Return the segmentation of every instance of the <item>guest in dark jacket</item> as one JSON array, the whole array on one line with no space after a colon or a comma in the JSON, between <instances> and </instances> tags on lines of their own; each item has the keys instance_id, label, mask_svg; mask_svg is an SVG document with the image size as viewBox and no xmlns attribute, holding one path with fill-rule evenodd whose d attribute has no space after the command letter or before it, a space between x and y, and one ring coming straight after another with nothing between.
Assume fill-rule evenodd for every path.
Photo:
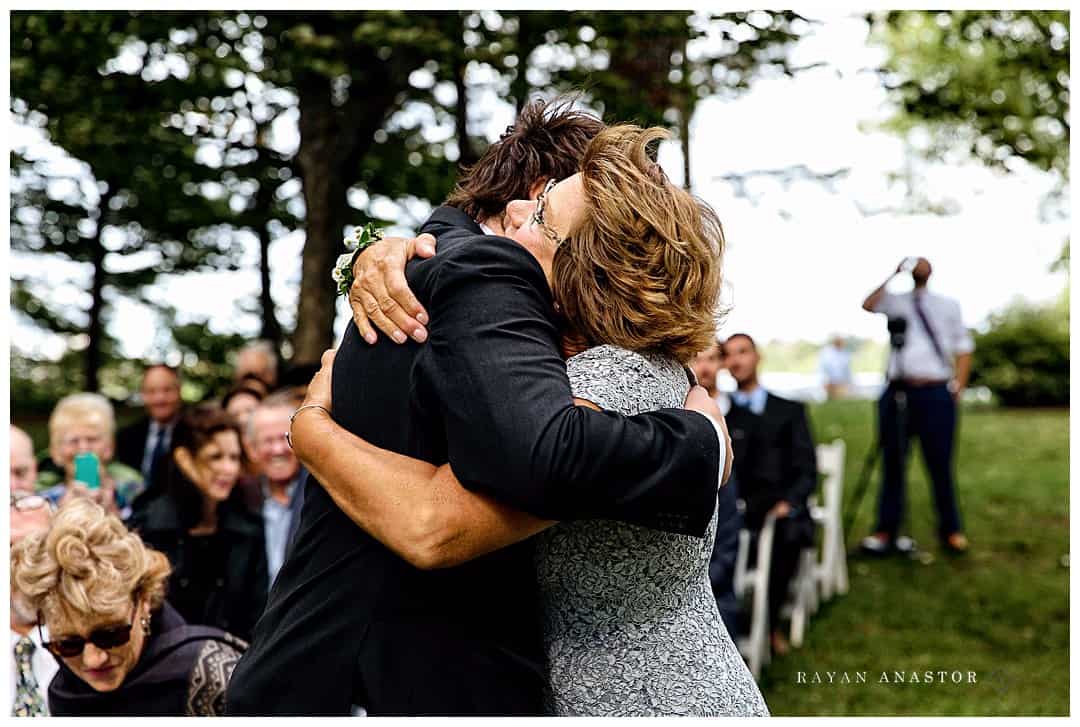
<instances>
[{"instance_id":1,"label":"guest in dark jacket","mask_svg":"<svg viewBox=\"0 0 1080 727\"><path fill-rule=\"evenodd\" d=\"M140 504L129 522L148 544L167 555L173 568L168 588L171 603L187 621L215 626L247 640L266 602L267 569L262 521L246 509L236 488L244 457L237 425L219 406L201 405L185 413L175 431L173 452L165 474L166 491Z\"/></svg>"},{"instance_id":2,"label":"guest in dark jacket","mask_svg":"<svg viewBox=\"0 0 1080 727\"><path fill-rule=\"evenodd\" d=\"M774 652L785 653L789 647L779 627L779 614L798 564L800 551L813 542L814 525L809 513L807 500L817 489L817 472L815 450L804 405L770 394L758 384L757 370L760 358L752 338L742 333L728 337L721 349L725 365L739 386L732 396L732 406L726 417L732 441L739 495L745 502L745 525L754 533L753 544L768 514L777 517L770 571L769 600L769 619Z\"/></svg>"},{"instance_id":3,"label":"guest in dark jacket","mask_svg":"<svg viewBox=\"0 0 1080 727\"><path fill-rule=\"evenodd\" d=\"M48 530L26 536L11 549L11 580L32 607L41 614L49 634L45 647L59 660L60 669L48 688L49 712L57 716L208 716L223 714L226 684L246 644L216 628L189 625L163 600L170 567L164 555L146 547L138 536L125 528L119 519L85 497L77 497L62 505Z\"/></svg>"},{"instance_id":4,"label":"guest in dark jacket","mask_svg":"<svg viewBox=\"0 0 1080 727\"><path fill-rule=\"evenodd\" d=\"M144 499L148 499L160 492L162 469L168 458L172 442L172 437L182 409L179 372L166 364L157 364L148 367L144 372L140 392L147 415L117 432L115 459L141 472L146 486Z\"/></svg>"}]
</instances>

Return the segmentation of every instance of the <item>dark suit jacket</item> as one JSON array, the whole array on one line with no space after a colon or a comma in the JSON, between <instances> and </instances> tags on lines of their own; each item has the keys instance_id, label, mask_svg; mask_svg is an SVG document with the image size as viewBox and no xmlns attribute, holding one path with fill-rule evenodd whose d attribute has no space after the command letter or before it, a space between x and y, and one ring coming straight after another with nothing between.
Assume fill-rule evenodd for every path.
<instances>
[{"instance_id":1,"label":"dark suit jacket","mask_svg":"<svg viewBox=\"0 0 1080 727\"><path fill-rule=\"evenodd\" d=\"M141 471L150 425L150 419L146 415L116 433L116 445L114 459L119 461L131 467L137 471ZM155 473L155 480L146 482L146 488L139 498L145 502L155 497L165 490L164 475L165 467L160 465ZM167 452L162 456L168 458Z\"/></svg>"},{"instance_id":2,"label":"dark suit jacket","mask_svg":"<svg viewBox=\"0 0 1080 727\"><path fill-rule=\"evenodd\" d=\"M116 433L116 445L114 459L127 465L137 471L141 470L150 423L149 417L144 416Z\"/></svg>"},{"instance_id":3,"label":"dark suit jacket","mask_svg":"<svg viewBox=\"0 0 1080 727\"><path fill-rule=\"evenodd\" d=\"M364 343L350 322L335 359L333 379L333 416L339 424L376 445L434 463L450 462L462 483L538 515L560 519L605 516L702 536L715 505L718 461L717 437L707 419L686 411L664 411L631 418L574 407L548 289L540 266L524 248L502 237L486 236L458 209L440 208L423 228L439 237L438 255L408 264L407 281L432 316L428 343L397 345L383 338L373 347ZM474 714L540 714L545 675L531 542L517 544L452 569L417 571L349 521L313 477L309 477L301 523L290 553L275 582L249 650L232 677L227 701L231 714L345 714L353 702L373 715Z\"/></svg>"},{"instance_id":4,"label":"dark suit jacket","mask_svg":"<svg viewBox=\"0 0 1080 727\"><path fill-rule=\"evenodd\" d=\"M749 528L759 529L767 512L779 500L786 500L795 510L794 517L808 519L807 498L817 490L817 471L815 450L804 405L769 393L763 413L759 416L740 406L733 405L726 416L731 438L740 496L746 504L745 520Z\"/></svg>"}]
</instances>

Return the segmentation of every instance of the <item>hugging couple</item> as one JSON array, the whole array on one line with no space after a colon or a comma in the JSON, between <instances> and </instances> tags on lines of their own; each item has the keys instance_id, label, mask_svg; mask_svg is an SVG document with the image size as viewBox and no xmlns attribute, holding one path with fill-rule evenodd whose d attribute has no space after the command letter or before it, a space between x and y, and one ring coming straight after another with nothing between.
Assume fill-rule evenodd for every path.
<instances>
[{"instance_id":1,"label":"hugging couple","mask_svg":"<svg viewBox=\"0 0 1080 727\"><path fill-rule=\"evenodd\" d=\"M300 527L227 694L228 713L253 715L768 715L767 707L720 618L707 573L715 535L717 491L731 470L730 443L721 413L685 367L692 356L714 342L724 240L719 220L709 206L670 182L649 154L665 131L604 123L561 100L528 104L512 127L461 178L444 206L434 211L417 240L385 239L359 255L353 293L354 318L336 352L328 351L292 424L291 442L310 473ZM370 320L391 336L376 337Z\"/></svg>"}]
</instances>

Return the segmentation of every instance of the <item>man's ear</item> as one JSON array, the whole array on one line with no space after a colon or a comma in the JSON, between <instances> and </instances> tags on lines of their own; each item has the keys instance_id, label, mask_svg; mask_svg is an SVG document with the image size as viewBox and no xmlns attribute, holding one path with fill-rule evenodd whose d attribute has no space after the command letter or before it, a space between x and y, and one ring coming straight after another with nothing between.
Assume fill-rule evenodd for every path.
<instances>
[{"instance_id":1,"label":"man's ear","mask_svg":"<svg viewBox=\"0 0 1080 727\"><path fill-rule=\"evenodd\" d=\"M182 446L176 448L173 452L173 459L185 477L193 482L197 481L198 475L193 455L187 448Z\"/></svg>"},{"instance_id":2,"label":"man's ear","mask_svg":"<svg viewBox=\"0 0 1080 727\"><path fill-rule=\"evenodd\" d=\"M531 200L536 200L542 192L548 181L548 178L544 177L537 180L531 185L528 191L530 201Z\"/></svg>"}]
</instances>

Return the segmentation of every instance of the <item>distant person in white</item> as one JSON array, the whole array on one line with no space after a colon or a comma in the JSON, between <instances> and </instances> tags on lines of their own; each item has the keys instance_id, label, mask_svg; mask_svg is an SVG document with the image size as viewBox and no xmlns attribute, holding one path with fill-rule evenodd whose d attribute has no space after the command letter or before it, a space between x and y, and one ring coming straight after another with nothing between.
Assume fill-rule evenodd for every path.
<instances>
[{"instance_id":1,"label":"distant person in white","mask_svg":"<svg viewBox=\"0 0 1080 727\"><path fill-rule=\"evenodd\" d=\"M8 715L17 716L44 716L48 715L47 688L59 668L57 660L43 647L39 631L36 627L37 613L26 604L17 591L12 590L10 596L10 659L12 679L10 683ZM44 497L13 489L10 504L10 545L14 544L26 535L49 528L51 517L51 505Z\"/></svg>"},{"instance_id":2,"label":"distant person in white","mask_svg":"<svg viewBox=\"0 0 1080 727\"><path fill-rule=\"evenodd\" d=\"M847 348L845 339L838 334L823 348L820 356L819 367L828 399L842 398L847 392L852 382L851 363L851 353Z\"/></svg>"},{"instance_id":3,"label":"distant person in white","mask_svg":"<svg viewBox=\"0 0 1080 727\"><path fill-rule=\"evenodd\" d=\"M953 449L957 416L957 404L968 381L974 342L962 319L960 306L957 301L929 291L927 285L933 269L927 258L905 259L891 276L865 299L862 306L866 311L884 314L890 319L903 318L906 322L903 347L890 353L887 376L889 383L879 403L879 434L884 460L884 478L878 508L878 520L874 533L863 540L863 551L878 554L907 549L900 543L912 541L897 536L903 518L906 462L910 437L918 435L932 484L938 519L938 535L945 553L959 554L968 550L968 541L963 533L953 479ZM910 269L915 289L905 294L888 293L885 288L891 278ZM904 411L899 410L898 399L904 402Z\"/></svg>"}]
</instances>

